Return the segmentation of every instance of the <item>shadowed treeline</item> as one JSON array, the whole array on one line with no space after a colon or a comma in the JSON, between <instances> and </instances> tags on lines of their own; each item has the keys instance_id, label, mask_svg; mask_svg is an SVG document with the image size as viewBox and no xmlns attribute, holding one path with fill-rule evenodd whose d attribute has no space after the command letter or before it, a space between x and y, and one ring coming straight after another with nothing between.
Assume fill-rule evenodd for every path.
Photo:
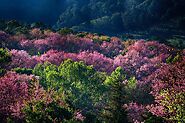
<instances>
[{"instance_id":1,"label":"shadowed treeline","mask_svg":"<svg viewBox=\"0 0 185 123\"><path fill-rule=\"evenodd\" d=\"M43 22L49 24L54 24L57 20L61 12L62 11L63 11L65 5L65 1L61 0L28 0L30 1L24 0L0 0L0 18L3 19L13 19L21 21L31 22L35 22L35 21L39 22Z\"/></svg>"}]
</instances>

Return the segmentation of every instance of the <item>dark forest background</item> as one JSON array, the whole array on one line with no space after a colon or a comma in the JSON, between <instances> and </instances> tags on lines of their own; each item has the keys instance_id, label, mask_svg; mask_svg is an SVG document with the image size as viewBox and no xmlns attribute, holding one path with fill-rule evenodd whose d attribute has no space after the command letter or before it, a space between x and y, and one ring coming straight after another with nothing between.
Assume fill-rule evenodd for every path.
<instances>
[{"instance_id":1,"label":"dark forest background","mask_svg":"<svg viewBox=\"0 0 185 123\"><path fill-rule=\"evenodd\" d=\"M151 31L160 33L166 31L164 32L183 34L185 27L185 0L38 0L29 0L29 2L26 0L0 0L0 18L8 20L13 19L28 23L37 22L41 22L51 26L57 29L64 27L71 28L78 31L89 31L107 33L120 33L132 31Z\"/></svg>"}]
</instances>

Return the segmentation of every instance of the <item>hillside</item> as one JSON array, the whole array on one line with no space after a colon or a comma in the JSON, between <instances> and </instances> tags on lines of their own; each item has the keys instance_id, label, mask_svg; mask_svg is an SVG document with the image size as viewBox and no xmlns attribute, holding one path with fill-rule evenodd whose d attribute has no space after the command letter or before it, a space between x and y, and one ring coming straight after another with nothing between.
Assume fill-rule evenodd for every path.
<instances>
[{"instance_id":1,"label":"hillside","mask_svg":"<svg viewBox=\"0 0 185 123\"><path fill-rule=\"evenodd\" d=\"M22 25L14 21L6 22L2 25L3 29L0 33L0 120L3 122L26 122L30 123L49 122L57 123L61 122L70 123L94 123L98 122L103 123L117 123L142 122L149 123L158 122L162 123L173 122L184 122L185 78L185 51L177 49L155 41L137 40L128 40L124 41L120 38L107 36L94 33L82 32L74 32L68 29L62 29L57 32L44 28L37 28L32 25Z\"/></svg>"},{"instance_id":2,"label":"hillside","mask_svg":"<svg viewBox=\"0 0 185 123\"><path fill-rule=\"evenodd\" d=\"M28 0L0 0L0 122L5 123L185 123L185 12L185 0Z\"/></svg>"},{"instance_id":3,"label":"hillside","mask_svg":"<svg viewBox=\"0 0 185 123\"><path fill-rule=\"evenodd\" d=\"M0 19L11 20L12 19L28 23L41 22L54 27L56 29L65 27L72 28L77 31L85 31L98 32L110 34L114 34L127 32L134 31L152 31L156 33L166 32L180 34L184 34L185 24L185 13L184 15L185 8L185 4L184 0L84 0L53 0L55 1L47 0L30 0L29 4L26 0L16 0L12 1L8 0L0 0Z\"/></svg>"},{"instance_id":4,"label":"hillside","mask_svg":"<svg viewBox=\"0 0 185 123\"><path fill-rule=\"evenodd\" d=\"M115 1L109 0L89 0L83 1L77 0L73 0L67 8L61 15L57 23L56 27L71 27L77 30L87 30L103 32L127 32L130 30L145 30L153 27L166 29L173 30L173 29L184 30L185 28L185 13L184 15L185 7L185 2L182 0L113 0Z\"/></svg>"}]
</instances>

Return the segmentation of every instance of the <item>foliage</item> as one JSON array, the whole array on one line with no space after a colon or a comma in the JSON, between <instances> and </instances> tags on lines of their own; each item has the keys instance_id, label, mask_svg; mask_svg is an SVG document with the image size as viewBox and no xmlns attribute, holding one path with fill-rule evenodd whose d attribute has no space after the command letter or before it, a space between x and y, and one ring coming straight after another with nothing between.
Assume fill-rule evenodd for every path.
<instances>
[{"instance_id":1,"label":"foliage","mask_svg":"<svg viewBox=\"0 0 185 123\"><path fill-rule=\"evenodd\" d=\"M91 52L93 53L89 52L80 52L77 57L80 61L84 61L87 65L93 65L93 66L96 70L105 72L110 73L115 69L115 67L113 63L113 60L109 58L108 58L102 54L101 54L97 52Z\"/></svg>"},{"instance_id":2,"label":"foliage","mask_svg":"<svg viewBox=\"0 0 185 123\"><path fill-rule=\"evenodd\" d=\"M7 29L3 27L6 32L0 31L1 47L6 47L7 49L0 49L0 68L5 72L1 73L0 82L0 117L3 122L64 122L70 122L74 123L79 122L116 122L183 122L184 116L184 76L185 50L176 49L161 43L155 41L137 40L128 40L124 42L120 39L116 37L111 37L101 34L82 32L76 34L64 29L61 33L70 33L63 35L49 29L40 28L35 25L31 28L13 21L7 23ZM104 20L112 21L108 16L103 19L97 19L92 22L99 22ZM112 8L108 7L116 12L118 8ZM114 20L120 14L116 14ZM23 31L28 28L26 32ZM107 6L110 4L104 4Z\"/></svg>"},{"instance_id":3,"label":"foliage","mask_svg":"<svg viewBox=\"0 0 185 123\"><path fill-rule=\"evenodd\" d=\"M46 62L45 64L37 64L33 70L33 73L38 76L40 77L40 83L43 87L48 88L58 88L62 85L58 85L61 83L59 83L60 81L59 72L58 74L57 66L50 64Z\"/></svg>"},{"instance_id":4,"label":"foliage","mask_svg":"<svg viewBox=\"0 0 185 123\"><path fill-rule=\"evenodd\" d=\"M9 68L18 68L16 67L25 68L33 68L37 63L36 57L31 57L26 51L20 50L12 50L10 51L12 58L11 57L12 61L10 64Z\"/></svg>"},{"instance_id":5,"label":"foliage","mask_svg":"<svg viewBox=\"0 0 185 123\"><path fill-rule=\"evenodd\" d=\"M153 80L153 84L152 88L153 88L152 92L151 92L155 98L156 106L154 104L150 110L152 113L158 116L160 116L168 120L176 122L184 122L184 112L185 114L184 107L184 99L185 95L184 88L185 78L184 74L185 66L184 58L183 57L182 61L177 62L172 65L167 65L160 68L157 72L152 75L154 79ZM159 109L161 110L159 113Z\"/></svg>"},{"instance_id":6,"label":"foliage","mask_svg":"<svg viewBox=\"0 0 185 123\"><path fill-rule=\"evenodd\" d=\"M160 64L164 63L167 57L177 51L173 50L170 49L173 49L169 47L164 45L157 42L151 41L145 42L144 40L140 40L131 45L127 48L127 52L123 55L118 55L114 60L114 64L118 66L120 66L131 76L135 75L136 79L141 80L148 76L152 73L157 69L159 68Z\"/></svg>"},{"instance_id":7,"label":"foliage","mask_svg":"<svg viewBox=\"0 0 185 123\"><path fill-rule=\"evenodd\" d=\"M24 111L23 111L25 115L25 119L27 123L35 123L44 122L48 123L53 122L58 122L58 123L63 121L68 120L72 118L72 116L71 112L70 112L66 109L59 105L55 102L51 102L47 104L42 101L35 101L37 102L32 102L26 105L28 106L24 107Z\"/></svg>"},{"instance_id":8,"label":"foliage","mask_svg":"<svg viewBox=\"0 0 185 123\"><path fill-rule=\"evenodd\" d=\"M147 116L146 120L145 118L145 123L157 123L155 122L165 123L165 120L163 118L159 117L156 116L151 113L148 113Z\"/></svg>"},{"instance_id":9,"label":"foliage","mask_svg":"<svg viewBox=\"0 0 185 123\"><path fill-rule=\"evenodd\" d=\"M71 60L67 60L58 67L55 67L57 66L46 63L43 65L40 64L36 66L33 72L37 75L41 77L41 84L46 88L52 88L57 91L61 93L64 93L64 98L70 105L76 109L80 109L86 115L84 116L89 115L88 113L95 115L98 109L96 108L100 103L101 102L103 97L102 93L105 91L105 86L104 88L103 83L105 76L103 73L96 72L91 66L87 66L82 62L72 62Z\"/></svg>"},{"instance_id":10,"label":"foliage","mask_svg":"<svg viewBox=\"0 0 185 123\"><path fill-rule=\"evenodd\" d=\"M24 105L24 101L28 100L29 96L28 84L32 77L31 76L23 75L15 74L17 73L8 72L5 76L0 78L0 115L1 121L3 121L10 116L18 118L22 118L22 114L21 109L22 109Z\"/></svg>"},{"instance_id":11,"label":"foliage","mask_svg":"<svg viewBox=\"0 0 185 123\"><path fill-rule=\"evenodd\" d=\"M114 70L113 60L97 52L92 52L86 51L78 53L79 54L73 53L68 53L61 51L61 52L54 50L50 50L44 54L43 54L40 56L30 56L26 51L14 50L13 50L11 51L12 55L12 61L9 67L12 68L20 67L21 68L34 68L34 66L38 63L50 62L51 63L56 65L60 65L60 63L67 59L71 59L74 61L83 61L88 65L93 65L96 70L110 73L111 72Z\"/></svg>"},{"instance_id":12,"label":"foliage","mask_svg":"<svg viewBox=\"0 0 185 123\"><path fill-rule=\"evenodd\" d=\"M21 68L14 68L13 71L17 72L15 73L24 74L31 75L33 73L32 70L33 69Z\"/></svg>"},{"instance_id":13,"label":"foliage","mask_svg":"<svg viewBox=\"0 0 185 123\"><path fill-rule=\"evenodd\" d=\"M183 49L185 48L185 44L183 39L173 38L174 39L170 39L166 41L172 46L176 48Z\"/></svg>"},{"instance_id":14,"label":"foliage","mask_svg":"<svg viewBox=\"0 0 185 123\"><path fill-rule=\"evenodd\" d=\"M40 29L46 28L46 25L41 22L36 22L34 23L33 23L29 26L32 28L42 28Z\"/></svg>"},{"instance_id":15,"label":"foliage","mask_svg":"<svg viewBox=\"0 0 185 123\"><path fill-rule=\"evenodd\" d=\"M124 107L128 113L128 116L127 116L130 122L140 122L144 121L144 115L145 115L147 111L143 105L139 105L136 103L132 103L134 102L127 104L124 105Z\"/></svg>"},{"instance_id":16,"label":"foliage","mask_svg":"<svg viewBox=\"0 0 185 123\"><path fill-rule=\"evenodd\" d=\"M26 25L22 24L15 20L11 20L7 22L6 25L5 31L12 34L27 34L28 32L28 27Z\"/></svg>"},{"instance_id":17,"label":"foliage","mask_svg":"<svg viewBox=\"0 0 185 123\"><path fill-rule=\"evenodd\" d=\"M114 71L113 71L111 75L106 78L105 83L110 86L110 89L108 93L109 97L108 96L108 101L105 107L106 107L103 112L103 117L105 117L105 122L112 122L116 123L123 122L123 123L127 122L126 115L126 113L122 106L126 102L125 97L124 83L123 82L125 79L125 75L121 67L119 67Z\"/></svg>"},{"instance_id":18,"label":"foliage","mask_svg":"<svg viewBox=\"0 0 185 123\"><path fill-rule=\"evenodd\" d=\"M7 49L0 48L0 76L1 76L5 73L6 69L6 68L8 64L11 60L11 57Z\"/></svg>"},{"instance_id":19,"label":"foliage","mask_svg":"<svg viewBox=\"0 0 185 123\"><path fill-rule=\"evenodd\" d=\"M23 120L25 120L25 122L62 122L66 120L72 119L72 113L73 113L67 105L62 99L62 95L63 96L61 93L57 93L53 90L52 89L48 90L44 90L44 89L40 84L38 80L38 77L34 77L29 85L29 100L26 101L23 108L21 110L24 115Z\"/></svg>"},{"instance_id":20,"label":"foliage","mask_svg":"<svg viewBox=\"0 0 185 123\"><path fill-rule=\"evenodd\" d=\"M0 31L0 47L5 47L6 43L5 43L9 37L9 35L3 31Z\"/></svg>"},{"instance_id":21,"label":"foliage","mask_svg":"<svg viewBox=\"0 0 185 123\"><path fill-rule=\"evenodd\" d=\"M166 63L171 64L169 63L174 63L179 61L183 58L182 57L178 52L178 54L174 56L170 55L166 60Z\"/></svg>"},{"instance_id":22,"label":"foliage","mask_svg":"<svg viewBox=\"0 0 185 123\"><path fill-rule=\"evenodd\" d=\"M70 34L73 33L73 30L69 28L63 28L59 30L58 33L62 35Z\"/></svg>"},{"instance_id":23,"label":"foliage","mask_svg":"<svg viewBox=\"0 0 185 123\"><path fill-rule=\"evenodd\" d=\"M85 1L79 0L67 1L69 3L61 14L55 26L59 28L64 27L73 28L77 30L87 30L99 32L123 32L126 30L145 30L151 27L155 26L163 28L172 29L184 29L184 13L181 12L184 11L184 1L180 0L176 1L170 0L169 1L163 0L159 1L153 0L114 0L116 1L108 0L102 0L98 1L98 0L93 1L89 0Z\"/></svg>"}]
</instances>

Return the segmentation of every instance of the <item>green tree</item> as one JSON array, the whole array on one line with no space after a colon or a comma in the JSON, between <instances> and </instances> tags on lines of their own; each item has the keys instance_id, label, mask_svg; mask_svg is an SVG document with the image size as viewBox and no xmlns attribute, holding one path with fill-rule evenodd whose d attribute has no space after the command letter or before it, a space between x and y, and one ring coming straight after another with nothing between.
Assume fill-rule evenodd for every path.
<instances>
[{"instance_id":1,"label":"green tree","mask_svg":"<svg viewBox=\"0 0 185 123\"><path fill-rule=\"evenodd\" d=\"M21 74L25 74L30 75L32 74L32 69L24 68L14 68L13 70L17 73Z\"/></svg>"},{"instance_id":2,"label":"green tree","mask_svg":"<svg viewBox=\"0 0 185 123\"><path fill-rule=\"evenodd\" d=\"M122 68L120 67L119 67L114 71L113 71L111 75L106 78L105 83L109 86L110 90L108 93L109 97L108 95L107 105L103 112L103 116L106 123L123 123L127 122L126 113L124 109L123 108L123 104L125 104L125 88L125 84L123 82L126 78L125 74Z\"/></svg>"},{"instance_id":3,"label":"green tree","mask_svg":"<svg viewBox=\"0 0 185 123\"><path fill-rule=\"evenodd\" d=\"M0 76L1 76L6 72L6 68L7 64L11 61L11 57L7 49L0 48Z\"/></svg>"},{"instance_id":4,"label":"green tree","mask_svg":"<svg viewBox=\"0 0 185 123\"><path fill-rule=\"evenodd\" d=\"M37 64L34 69L33 72L35 75L39 76L40 80L40 84L46 89L51 89L51 88L56 90L60 87L61 79L59 75L58 67L55 65L51 64L47 62L43 64Z\"/></svg>"},{"instance_id":5,"label":"green tree","mask_svg":"<svg viewBox=\"0 0 185 123\"><path fill-rule=\"evenodd\" d=\"M26 106L23 111L25 115L25 119L27 123L49 123L53 122L57 123L68 120L72 119L72 113L67 109L59 105L57 104L59 103L53 102L55 101L48 103L46 103L42 101L34 101L36 102L31 102L28 104Z\"/></svg>"},{"instance_id":6,"label":"green tree","mask_svg":"<svg viewBox=\"0 0 185 123\"><path fill-rule=\"evenodd\" d=\"M45 88L49 89L53 89L59 93L64 93L64 99L70 106L72 108L75 110L82 110L82 112L86 117L86 121L87 123L89 119L92 123L94 119L95 120L98 113L101 108L101 103L105 100L103 100L105 95L104 94L106 90L104 83L103 83L106 77L106 73L97 72L92 66L88 66L86 65L82 62L74 62L71 60L66 60L58 67L54 65L48 63L42 64L37 65L33 70L34 74L40 77L41 83Z\"/></svg>"}]
</instances>

